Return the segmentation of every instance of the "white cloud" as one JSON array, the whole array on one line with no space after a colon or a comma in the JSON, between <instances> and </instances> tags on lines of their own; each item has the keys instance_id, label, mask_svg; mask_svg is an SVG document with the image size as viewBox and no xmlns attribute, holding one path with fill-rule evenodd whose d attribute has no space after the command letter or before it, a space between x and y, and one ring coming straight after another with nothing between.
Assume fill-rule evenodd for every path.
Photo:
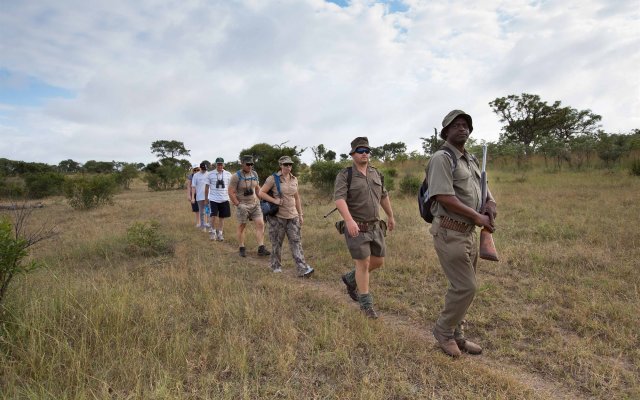
<instances>
[{"instance_id":1,"label":"white cloud","mask_svg":"<svg viewBox=\"0 0 640 400\"><path fill-rule=\"evenodd\" d=\"M38 0L5 4L0 12L0 68L73 91L75 98L51 100L40 107L0 106L0 157L56 163L65 158L151 162L150 143L158 139L182 140L191 151L193 162L221 156L228 160L236 158L240 150L260 142L308 147L322 143L341 154L354 136L367 135L373 145L403 140L411 150L419 148L420 137L430 135L451 108L462 108L474 117L474 136L491 140L498 138L499 123L487 104L497 97L526 92L602 115L605 130L626 131L640 126L640 79L635 67L640 64L639 12L632 1L609 2L594 0L561 2L487 1L469 7L469 2L407 0L408 12L391 14L384 5L365 0L353 0L346 9L320 0L258 1L127 1L97 2ZM312 156L309 150L303 158L309 161Z\"/></svg>"}]
</instances>

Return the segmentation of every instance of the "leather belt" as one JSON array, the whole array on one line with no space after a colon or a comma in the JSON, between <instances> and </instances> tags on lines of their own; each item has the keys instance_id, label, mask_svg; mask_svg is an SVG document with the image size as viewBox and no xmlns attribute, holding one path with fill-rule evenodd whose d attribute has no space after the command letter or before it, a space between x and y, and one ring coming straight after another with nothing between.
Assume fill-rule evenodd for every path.
<instances>
[{"instance_id":1,"label":"leather belt","mask_svg":"<svg viewBox=\"0 0 640 400\"><path fill-rule=\"evenodd\" d=\"M444 228L464 233L467 233L473 231L476 225L470 225L453 219L446 216L440 216L440 226Z\"/></svg>"},{"instance_id":2,"label":"leather belt","mask_svg":"<svg viewBox=\"0 0 640 400\"><path fill-rule=\"evenodd\" d=\"M378 226L379 221L367 222L361 222L355 221L358 227L360 232L367 232L371 230L372 230Z\"/></svg>"}]
</instances>

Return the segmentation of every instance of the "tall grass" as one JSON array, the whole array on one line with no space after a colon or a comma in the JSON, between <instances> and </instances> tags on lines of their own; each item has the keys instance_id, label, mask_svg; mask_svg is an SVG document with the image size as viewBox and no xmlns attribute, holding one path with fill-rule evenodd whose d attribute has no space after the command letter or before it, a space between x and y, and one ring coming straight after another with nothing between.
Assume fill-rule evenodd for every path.
<instances>
[{"instance_id":1,"label":"tall grass","mask_svg":"<svg viewBox=\"0 0 640 400\"><path fill-rule=\"evenodd\" d=\"M39 217L58 221L63 234L33 253L49 267L16 281L0 311L0 392L3 398L217 398L478 399L548 398L557 389L557 397L634 398L640 396L639 294L640 182L623 171L549 174L529 171L524 181L518 173L492 172L492 189L499 203L498 231L494 235L502 262L480 262L478 272L480 290L469 314L469 337L485 346L485 354L452 361L435 348L429 332L441 308L446 284L425 225L418 217L415 199L391 195L399 229L387 235L388 255L385 267L374 274L370 285L382 319L375 322L365 319L344 292L339 278L352 264L343 242L332 226L338 215L322 218L333 206L327 198L304 186L302 196L305 212L303 243L307 260L317 270L312 280L295 279L290 255L284 250L285 274L271 274L265 259L238 257L234 217L227 221L225 243L208 241L208 235L192 227L193 216L182 192L149 192L137 181L129 192L116 196L113 206L77 213L57 199L50 199ZM157 220L160 232L171 238L176 253L154 257L133 256L126 251L127 228L141 220ZM256 248L252 225L247 232L247 249Z\"/></svg>"}]
</instances>

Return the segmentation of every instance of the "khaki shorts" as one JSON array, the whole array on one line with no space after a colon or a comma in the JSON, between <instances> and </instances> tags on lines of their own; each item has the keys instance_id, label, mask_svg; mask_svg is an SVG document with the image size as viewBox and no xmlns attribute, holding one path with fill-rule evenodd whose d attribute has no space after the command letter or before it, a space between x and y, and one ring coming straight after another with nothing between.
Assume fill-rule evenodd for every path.
<instances>
[{"instance_id":1,"label":"khaki shorts","mask_svg":"<svg viewBox=\"0 0 640 400\"><path fill-rule=\"evenodd\" d=\"M351 237L346 229L344 234L346 239L346 244L353 259L360 260L368 258L370 256L381 257L385 257L385 241L382 229L377 227L367 232L361 232L355 237Z\"/></svg>"},{"instance_id":2,"label":"khaki shorts","mask_svg":"<svg viewBox=\"0 0 640 400\"><path fill-rule=\"evenodd\" d=\"M251 220L255 221L262 220L263 216L260 205L257 201L255 204L251 204L241 203L236 207L236 214L239 224L245 224Z\"/></svg>"}]
</instances>

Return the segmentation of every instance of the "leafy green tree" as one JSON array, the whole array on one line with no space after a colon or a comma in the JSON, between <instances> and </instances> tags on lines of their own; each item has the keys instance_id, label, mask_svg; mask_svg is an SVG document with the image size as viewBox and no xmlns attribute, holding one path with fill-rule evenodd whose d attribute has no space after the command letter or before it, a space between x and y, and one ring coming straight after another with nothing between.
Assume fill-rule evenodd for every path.
<instances>
[{"instance_id":1,"label":"leafy green tree","mask_svg":"<svg viewBox=\"0 0 640 400\"><path fill-rule=\"evenodd\" d=\"M115 170L115 162L113 161L105 162L107 161L101 161L89 160L84 164L83 168L85 172L92 173L113 173Z\"/></svg>"},{"instance_id":2,"label":"leafy green tree","mask_svg":"<svg viewBox=\"0 0 640 400\"><path fill-rule=\"evenodd\" d=\"M319 146L312 146L311 149L314 155L315 161L319 161L323 160L327 151L324 145L322 144L317 145Z\"/></svg>"},{"instance_id":3,"label":"leafy green tree","mask_svg":"<svg viewBox=\"0 0 640 400\"><path fill-rule=\"evenodd\" d=\"M183 142L178 141L174 140L156 140L151 145L151 152L156 155L160 159L170 158L174 159L180 156L190 156L190 150L186 149Z\"/></svg>"},{"instance_id":4,"label":"leafy green tree","mask_svg":"<svg viewBox=\"0 0 640 400\"><path fill-rule=\"evenodd\" d=\"M427 138L423 137L419 138L422 140L422 147L424 151L425 155L430 156L434 154L443 144L444 140L440 138L437 128L434 128L434 132L433 136Z\"/></svg>"},{"instance_id":5,"label":"leafy green tree","mask_svg":"<svg viewBox=\"0 0 640 400\"><path fill-rule=\"evenodd\" d=\"M243 155L252 155L254 160L254 168L262 182L271 174L279 169L279 158L283 156L290 156L294 164L292 172L296 175L300 164L300 160L299 156L303 153L305 149L299 149L295 146L291 147L285 146L282 144L273 146L265 143L258 143L249 148L241 150L238 158L241 159Z\"/></svg>"},{"instance_id":6,"label":"leafy green tree","mask_svg":"<svg viewBox=\"0 0 640 400\"><path fill-rule=\"evenodd\" d=\"M604 132L600 132L598 136L597 152L600 159L604 161L606 167L610 167L619 160L622 155L629 149L629 143L625 135L617 134L613 134L609 135Z\"/></svg>"},{"instance_id":7,"label":"leafy green tree","mask_svg":"<svg viewBox=\"0 0 640 400\"><path fill-rule=\"evenodd\" d=\"M138 169L136 164L132 163L124 163L120 170L115 173L116 178L116 183L126 190L130 189L130 184L134 179L138 177L139 173Z\"/></svg>"},{"instance_id":8,"label":"leafy green tree","mask_svg":"<svg viewBox=\"0 0 640 400\"><path fill-rule=\"evenodd\" d=\"M335 161L336 157L336 152L331 150L329 150L324 154L323 159L326 161Z\"/></svg>"},{"instance_id":9,"label":"leafy green tree","mask_svg":"<svg viewBox=\"0 0 640 400\"><path fill-rule=\"evenodd\" d=\"M61 194L63 190L64 181L65 177L61 174L56 172L44 172L40 173L33 173L25 174L24 179L28 198L38 199L50 196Z\"/></svg>"},{"instance_id":10,"label":"leafy green tree","mask_svg":"<svg viewBox=\"0 0 640 400\"><path fill-rule=\"evenodd\" d=\"M395 159L398 155L405 154L406 150L406 144L402 142L391 142L393 143L388 143L381 146L377 147L371 149L371 153L372 157L382 160L384 162L390 161Z\"/></svg>"},{"instance_id":11,"label":"leafy green tree","mask_svg":"<svg viewBox=\"0 0 640 400\"><path fill-rule=\"evenodd\" d=\"M59 172L64 173L75 173L80 172L82 168L81 164L71 159L66 159L68 160L64 160L59 163L57 168Z\"/></svg>"}]
</instances>

